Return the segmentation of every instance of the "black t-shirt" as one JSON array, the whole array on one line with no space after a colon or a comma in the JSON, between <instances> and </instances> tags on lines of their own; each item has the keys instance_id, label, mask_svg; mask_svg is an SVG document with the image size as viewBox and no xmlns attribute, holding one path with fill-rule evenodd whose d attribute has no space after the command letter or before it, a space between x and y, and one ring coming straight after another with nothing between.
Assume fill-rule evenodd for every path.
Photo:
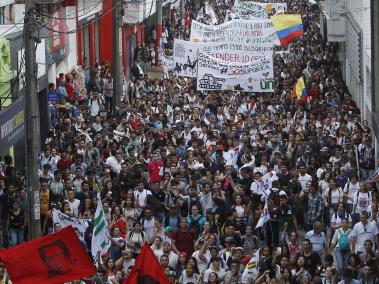
<instances>
[{"instance_id":1,"label":"black t-shirt","mask_svg":"<svg viewBox=\"0 0 379 284\"><path fill-rule=\"evenodd\" d=\"M297 255L297 258L301 256L303 256L305 259L305 269L309 271L312 277L313 277L316 271L317 267L321 265L321 259L318 253L314 252L307 256L302 252Z\"/></svg>"},{"instance_id":2,"label":"black t-shirt","mask_svg":"<svg viewBox=\"0 0 379 284\"><path fill-rule=\"evenodd\" d=\"M232 237L234 242L236 246L236 247L241 246L241 237L237 234L232 235L234 236L228 236L224 235L220 240L221 245L224 247L225 247L225 238L230 237Z\"/></svg>"},{"instance_id":3,"label":"black t-shirt","mask_svg":"<svg viewBox=\"0 0 379 284\"><path fill-rule=\"evenodd\" d=\"M278 175L278 180L281 188L282 187L288 187L290 179L291 178L289 173L285 174L287 175L282 175L280 172Z\"/></svg>"},{"instance_id":4,"label":"black t-shirt","mask_svg":"<svg viewBox=\"0 0 379 284\"><path fill-rule=\"evenodd\" d=\"M158 192L157 192L153 190L151 190L152 194L159 202L163 204L165 200L165 193L161 190Z\"/></svg>"}]
</instances>

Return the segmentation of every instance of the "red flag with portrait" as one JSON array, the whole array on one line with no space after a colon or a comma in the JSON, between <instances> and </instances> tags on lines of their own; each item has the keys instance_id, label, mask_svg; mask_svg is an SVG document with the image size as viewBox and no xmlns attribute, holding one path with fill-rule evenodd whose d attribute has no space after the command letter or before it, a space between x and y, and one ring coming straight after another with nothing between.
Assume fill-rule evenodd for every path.
<instances>
[{"instance_id":1,"label":"red flag with portrait","mask_svg":"<svg viewBox=\"0 0 379 284\"><path fill-rule=\"evenodd\" d=\"M132 270L123 284L135 284L139 283L148 284L169 284L168 280L165 273L163 269L160 265L157 259L147 242L146 241L143 247L137 258Z\"/></svg>"},{"instance_id":2,"label":"red flag with portrait","mask_svg":"<svg viewBox=\"0 0 379 284\"><path fill-rule=\"evenodd\" d=\"M87 253L71 226L65 228L60 231L8 249L0 251L0 257L6 269L13 284L34 284L38 283L51 284L58 284L92 275L96 273L96 269Z\"/></svg>"}]
</instances>

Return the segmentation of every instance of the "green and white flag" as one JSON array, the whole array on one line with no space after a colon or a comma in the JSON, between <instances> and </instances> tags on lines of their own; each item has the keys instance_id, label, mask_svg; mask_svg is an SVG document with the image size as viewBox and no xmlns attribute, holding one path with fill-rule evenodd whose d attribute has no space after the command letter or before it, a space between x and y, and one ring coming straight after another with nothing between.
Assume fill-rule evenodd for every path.
<instances>
[{"instance_id":1,"label":"green and white flag","mask_svg":"<svg viewBox=\"0 0 379 284\"><path fill-rule=\"evenodd\" d=\"M92 254L94 261L97 262L97 254L98 252L102 253L106 253L109 249L111 245L109 238L108 222L106 220L100 196L98 196L98 200L97 209L96 209L93 227L92 242L91 246Z\"/></svg>"}]
</instances>

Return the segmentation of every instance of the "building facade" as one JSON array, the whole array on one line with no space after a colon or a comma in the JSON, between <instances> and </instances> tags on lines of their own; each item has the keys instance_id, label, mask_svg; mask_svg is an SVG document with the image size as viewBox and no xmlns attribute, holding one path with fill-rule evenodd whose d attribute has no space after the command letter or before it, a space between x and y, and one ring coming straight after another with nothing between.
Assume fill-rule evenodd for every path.
<instances>
[{"instance_id":1,"label":"building facade","mask_svg":"<svg viewBox=\"0 0 379 284\"><path fill-rule=\"evenodd\" d=\"M328 42L338 42L340 46L340 60L342 64L343 76L347 86L353 97L361 110L361 118L367 120L374 131L376 139L375 143L377 156L378 154L378 143L379 133L375 131L376 125L373 118L375 110L373 103L373 83L372 79L374 74L372 68L372 63L374 59L372 56L372 45L371 0L327 0L322 2L323 12L320 25L323 36Z\"/></svg>"}]
</instances>

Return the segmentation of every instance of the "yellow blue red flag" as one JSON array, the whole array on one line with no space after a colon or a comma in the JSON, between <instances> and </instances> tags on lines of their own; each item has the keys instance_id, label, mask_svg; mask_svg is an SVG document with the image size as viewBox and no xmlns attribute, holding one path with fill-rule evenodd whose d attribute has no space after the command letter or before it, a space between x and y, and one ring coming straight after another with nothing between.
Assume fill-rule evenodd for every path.
<instances>
[{"instance_id":1,"label":"yellow blue red flag","mask_svg":"<svg viewBox=\"0 0 379 284\"><path fill-rule=\"evenodd\" d=\"M295 39L303 35L304 35L304 30L301 15L297 14L278 14L271 17L273 25L276 31L282 46L283 45L287 45Z\"/></svg>"}]
</instances>

